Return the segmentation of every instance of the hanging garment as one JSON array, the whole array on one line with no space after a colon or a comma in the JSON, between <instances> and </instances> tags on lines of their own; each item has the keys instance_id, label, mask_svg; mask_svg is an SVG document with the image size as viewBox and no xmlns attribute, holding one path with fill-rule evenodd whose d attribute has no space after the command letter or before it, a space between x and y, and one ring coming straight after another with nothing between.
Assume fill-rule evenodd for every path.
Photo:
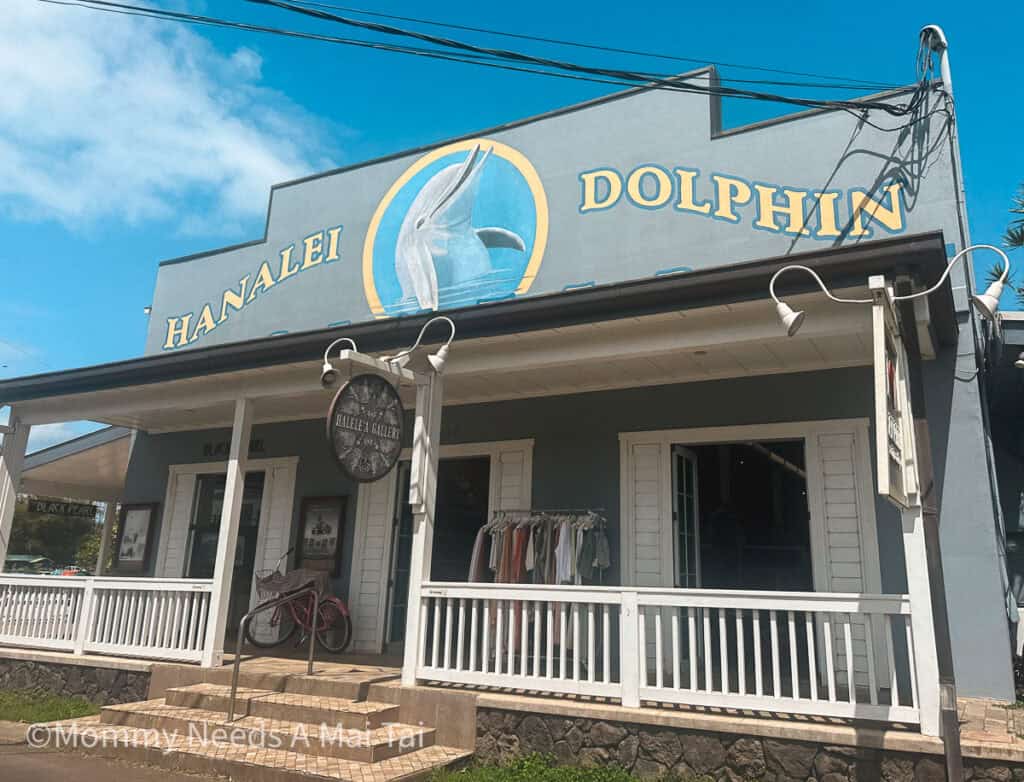
<instances>
[{"instance_id":1,"label":"hanging garment","mask_svg":"<svg viewBox=\"0 0 1024 782\"><path fill-rule=\"evenodd\" d=\"M600 570L606 570L611 566L610 545L604 529L598 529L596 533L595 553L594 566Z\"/></svg>"},{"instance_id":2,"label":"hanging garment","mask_svg":"<svg viewBox=\"0 0 1024 782\"><path fill-rule=\"evenodd\" d=\"M571 524L568 520L563 520L559 526L559 538L556 550L556 584L573 583L573 572L575 537Z\"/></svg>"},{"instance_id":3,"label":"hanging garment","mask_svg":"<svg viewBox=\"0 0 1024 782\"><path fill-rule=\"evenodd\" d=\"M536 564L536 549L535 545L536 531L533 527L530 527L528 533L529 536L526 551L525 568L527 572L531 573L535 570Z\"/></svg>"},{"instance_id":4,"label":"hanging garment","mask_svg":"<svg viewBox=\"0 0 1024 782\"><path fill-rule=\"evenodd\" d=\"M489 557L489 568L493 573L497 574L499 568L501 545L501 536L502 534L500 530L495 530L491 532L491 545Z\"/></svg>"},{"instance_id":5,"label":"hanging garment","mask_svg":"<svg viewBox=\"0 0 1024 782\"><path fill-rule=\"evenodd\" d=\"M596 549L596 536L593 530L580 530L582 541L579 547L577 563L577 569L580 579L589 581L593 579Z\"/></svg>"},{"instance_id":6,"label":"hanging garment","mask_svg":"<svg viewBox=\"0 0 1024 782\"><path fill-rule=\"evenodd\" d=\"M479 583L485 581L485 561L483 553L486 544L487 532L486 527L481 527L476 536L473 546L468 579L472 583Z\"/></svg>"}]
</instances>

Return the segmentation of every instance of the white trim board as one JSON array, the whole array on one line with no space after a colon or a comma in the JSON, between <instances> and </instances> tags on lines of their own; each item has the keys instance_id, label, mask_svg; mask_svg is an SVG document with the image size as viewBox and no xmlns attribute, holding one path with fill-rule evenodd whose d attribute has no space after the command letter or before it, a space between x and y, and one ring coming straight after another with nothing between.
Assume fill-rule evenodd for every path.
<instances>
[{"instance_id":1,"label":"white trim board","mask_svg":"<svg viewBox=\"0 0 1024 782\"><path fill-rule=\"evenodd\" d=\"M173 464L168 467L168 476L164 500L161 510L161 527L154 573L159 576L166 575L168 547L178 502L186 500L189 504L188 514L190 518L194 499L194 489L196 476L203 474L226 474L227 465L226 461ZM262 472L266 475L278 468L292 468L293 475L297 469L299 456L251 459L247 461L247 471ZM263 511L266 503L261 506L261 530L266 520ZM184 566L182 559L182 571Z\"/></svg>"},{"instance_id":2,"label":"white trim board","mask_svg":"<svg viewBox=\"0 0 1024 782\"><path fill-rule=\"evenodd\" d=\"M620 553L623 583L629 585L674 587L674 542L672 534L671 447L751 441L803 440L805 449L813 585L817 592L857 592L881 594L881 582L874 485L869 436L870 420L863 418L627 432L620 433ZM875 644L876 670L885 673L888 667L883 644ZM832 550L840 539L850 555L857 554L849 562L836 560ZM855 524L849 529L833 529L837 524ZM883 638L880 626L875 629L874 638ZM847 517L833 520L833 511Z\"/></svg>"},{"instance_id":3,"label":"white trim board","mask_svg":"<svg viewBox=\"0 0 1024 782\"><path fill-rule=\"evenodd\" d=\"M357 497L352 565L348 597L355 634L353 652L378 653L384 649L388 620L388 600L398 486L397 469L376 483L360 485ZM510 440L441 445L439 456L440 460L473 457L488 457L490 461L488 511L501 508L511 509L529 505L532 497L532 469L533 439ZM411 449L404 449L400 458L405 461L411 459Z\"/></svg>"}]
</instances>

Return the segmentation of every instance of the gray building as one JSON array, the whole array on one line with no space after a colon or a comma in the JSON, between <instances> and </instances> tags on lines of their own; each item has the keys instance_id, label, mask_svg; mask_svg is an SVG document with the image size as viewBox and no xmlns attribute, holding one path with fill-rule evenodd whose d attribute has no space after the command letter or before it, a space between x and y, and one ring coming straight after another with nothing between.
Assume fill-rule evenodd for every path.
<instances>
[{"instance_id":1,"label":"gray building","mask_svg":"<svg viewBox=\"0 0 1024 782\"><path fill-rule=\"evenodd\" d=\"M452 595L472 605L474 584L500 581L527 590L508 600L507 668L498 632L497 670L445 666L427 648L416 678L514 686L514 668L535 688L569 692L545 667L559 646L576 660L590 641L572 692L621 693L621 660L640 656L640 687L670 700L918 722L936 733L938 663L933 616L944 610L927 595L940 570L927 566L929 503L937 509L952 661L959 693L1013 700L1004 540L980 361L988 332L967 304L972 281L961 265L940 285L949 260L969 244L958 202L957 152L938 89L929 89L912 117L813 110L746 127L723 129L718 98L656 89L636 89L457 139L273 187L261 239L160 264L144 356L128 361L0 382L0 402L11 404L23 438L29 425L88 418L135 431L117 498L134 540L114 540L121 576L203 586L214 579L225 493L242 492L229 613L163 655L207 662L220 658L225 630L258 598L254 577L277 564L323 570L352 613L354 652L379 655L402 647L412 612L445 611L451 637ZM340 470L323 433L332 393L318 383L325 347L342 336L378 357L409 346L434 313L450 316L456 331L447 365L431 582L455 589L408 605L412 519L407 507L408 454L381 480L360 484ZM528 514L538 547L551 524L584 518L568 579L530 567L474 571L474 545L481 526L499 533L515 513ZM880 392L871 276L902 293L935 291L898 306L900 370ZM768 283L792 263L814 271L843 303L828 299L805 268L781 275L776 292L806 317L792 337L779 323ZM634 655L607 638L638 594L646 619ZM877 432L877 394L889 389L901 419L908 452L893 456L894 432ZM915 477L898 508L878 469L892 460ZM88 473L49 465L48 486L88 486ZM414 389L404 387L406 448L412 446ZM184 609L187 627L211 621L198 600ZM608 540L608 559L585 554L589 534ZM570 610L540 586L592 601ZM227 485L229 461L245 466L244 487ZM915 93L910 87L873 98L897 106ZM672 669L691 673L668 694L660 691ZM712 68L680 76L680 81L715 82ZM94 647L140 653L123 638ZM537 618L510 618L532 598ZM559 605L542 634L542 603ZM11 475L21 472L15 450L4 449ZM438 326L424 337L432 345L448 335ZM328 520L314 535L310 519Z\"/></svg>"}]
</instances>

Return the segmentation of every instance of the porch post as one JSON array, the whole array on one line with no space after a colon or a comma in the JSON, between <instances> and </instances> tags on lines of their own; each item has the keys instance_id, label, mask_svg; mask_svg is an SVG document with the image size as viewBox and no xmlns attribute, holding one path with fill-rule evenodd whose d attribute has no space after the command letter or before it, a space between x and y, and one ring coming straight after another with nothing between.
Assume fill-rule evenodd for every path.
<instances>
[{"instance_id":1,"label":"porch post","mask_svg":"<svg viewBox=\"0 0 1024 782\"><path fill-rule=\"evenodd\" d=\"M906 565L913 647L917 697L921 731L923 735L940 736L939 676L931 592L927 561L924 526L924 515L919 504L902 512L903 539Z\"/></svg>"},{"instance_id":2,"label":"porch post","mask_svg":"<svg viewBox=\"0 0 1024 782\"><path fill-rule=\"evenodd\" d=\"M443 393L443 382L440 373L432 371L425 374L417 373L416 409L410 472L410 501L413 513L413 530L402 681L402 686L414 686L417 682L416 671L422 660L426 637L426 612L422 602L422 583L430 580L436 496L436 480L438 465Z\"/></svg>"},{"instance_id":3,"label":"porch post","mask_svg":"<svg viewBox=\"0 0 1024 782\"><path fill-rule=\"evenodd\" d=\"M223 660L225 631L228 614L238 532L252 424L253 403L250 399L241 398L236 400L219 533L216 559L206 634L206 642L202 658L203 667L221 666Z\"/></svg>"},{"instance_id":4,"label":"porch post","mask_svg":"<svg viewBox=\"0 0 1024 782\"><path fill-rule=\"evenodd\" d=\"M16 410L12 409L9 421L10 433L4 435L2 447L0 451L0 572L6 559L15 510L16 499L22 473L30 426L21 421Z\"/></svg>"},{"instance_id":5,"label":"porch post","mask_svg":"<svg viewBox=\"0 0 1024 782\"><path fill-rule=\"evenodd\" d=\"M104 519L96 565L94 571L96 576L105 576L106 564L110 547L112 531L115 522L118 502L116 498L104 502Z\"/></svg>"}]
</instances>

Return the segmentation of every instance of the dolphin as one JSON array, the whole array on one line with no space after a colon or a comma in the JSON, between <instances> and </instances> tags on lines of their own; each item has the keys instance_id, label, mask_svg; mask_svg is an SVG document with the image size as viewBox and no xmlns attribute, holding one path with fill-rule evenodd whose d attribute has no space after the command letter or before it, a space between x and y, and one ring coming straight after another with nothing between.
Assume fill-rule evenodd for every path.
<instances>
[{"instance_id":1,"label":"dolphin","mask_svg":"<svg viewBox=\"0 0 1024 782\"><path fill-rule=\"evenodd\" d=\"M478 191L481 173L491 153L491 148L482 153L479 143L472 150L465 161L447 166L429 179L416 196L407 211L398 234L395 267L404 298L415 298L422 309L437 310L439 305L439 289L471 280L492 270L488 248L512 248L525 252L525 243L517 233L498 227L473 228L472 215Z\"/></svg>"}]
</instances>

